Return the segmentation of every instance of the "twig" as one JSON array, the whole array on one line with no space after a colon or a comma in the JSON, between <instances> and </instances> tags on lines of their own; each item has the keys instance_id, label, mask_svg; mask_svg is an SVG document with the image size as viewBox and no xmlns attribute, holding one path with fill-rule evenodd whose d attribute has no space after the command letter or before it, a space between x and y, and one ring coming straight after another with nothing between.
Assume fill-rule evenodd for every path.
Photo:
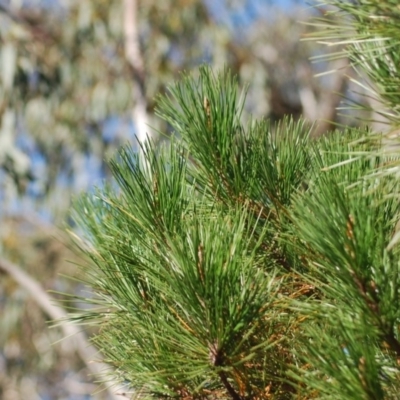
<instances>
[{"instance_id":1,"label":"twig","mask_svg":"<svg viewBox=\"0 0 400 400\"><path fill-rule=\"evenodd\" d=\"M44 312L53 320L65 320L69 317L62 307L58 305L56 300L49 295L35 279L25 272L18 266L4 259L0 259L0 269L14 279L19 285L25 289ZM100 356L97 349L89 343L85 335L77 326L65 323L60 326L69 345L69 351L76 351L91 373L96 376L104 375L105 371L111 367L99 360ZM121 387L118 383L109 381L107 386L105 385L111 399L116 400L121 398L113 392Z\"/></svg>"},{"instance_id":2,"label":"twig","mask_svg":"<svg viewBox=\"0 0 400 400\"><path fill-rule=\"evenodd\" d=\"M231 396L233 400L243 400L241 396L239 395L231 385L228 380L224 372L220 370L219 374L218 374L221 380L228 392Z\"/></svg>"}]
</instances>

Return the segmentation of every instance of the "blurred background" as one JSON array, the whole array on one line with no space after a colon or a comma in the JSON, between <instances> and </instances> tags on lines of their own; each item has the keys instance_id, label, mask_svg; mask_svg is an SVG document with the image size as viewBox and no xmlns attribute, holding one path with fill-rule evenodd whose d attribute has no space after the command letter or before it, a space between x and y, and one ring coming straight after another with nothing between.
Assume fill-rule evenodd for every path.
<instances>
[{"instance_id":1,"label":"blurred background","mask_svg":"<svg viewBox=\"0 0 400 400\"><path fill-rule=\"evenodd\" d=\"M353 88L348 60L311 62L310 57L319 58L327 49L314 41L301 41L316 28L306 23L313 17L324 16L326 8L312 8L303 1L279 0L35 0L0 0L0 400L105 399L114 397L96 382L84 332L77 335L74 343L59 339L74 332L66 328L50 327L51 318L65 316L65 306L79 306L73 299L56 293L82 294L87 288L69 278L79 275L77 266L85 262L72 246L64 228L69 226L68 211L73 197L111 180L106 161L124 142L137 146L135 136L143 139L147 132L155 140L167 140L154 133L158 130L168 135L171 131L154 114L156 99L183 71L194 72L201 63L209 63L216 71L228 67L236 74L242 87L249 85L245 115L277 121L286 115L317 122L312 130L315 136L324 135L341 124L360 125L360 115L355 111L338 111L345 95L355 102L363 102L363 88ZM337 73L314 77L332 69Z\"/></svg>"}]
</instances>

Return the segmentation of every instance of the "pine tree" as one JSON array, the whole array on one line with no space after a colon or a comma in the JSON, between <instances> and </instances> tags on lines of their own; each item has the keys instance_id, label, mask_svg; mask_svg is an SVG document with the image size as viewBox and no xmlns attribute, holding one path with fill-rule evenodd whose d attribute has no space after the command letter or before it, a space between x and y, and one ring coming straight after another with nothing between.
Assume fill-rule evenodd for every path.
<instances>
[{"instance_id":1,"label":"pine tree","mask_svg":"<svg viewBox=\"0 0 400 400\"><path fill-rule=\"evenodd\" d=\"M140 154L125 146L110 163L118 187L101 188L76 202L74 218L83 231L82 246L93 262L86 267L87 282L97 295L89 301L98 307L75 317L86 323L98 323L100 329L93 340L115 370L119 379L129 385L135 398L219 399L396 399L400 390L400 253L395 239L399 208L400 183L390 167L400 165L399 153L383 151L386 138L371 133L369 129L348 128L317 140L310 139L310 127L303 121L293 121L289 117L274 127L266 121L252 121L245 127L240 121L245 96L237 94L237 82L228 71L216 75L208 67L201 67L198 77L184 76L159 102L158 114L176 131L177 138L157 149L151 142L144 143ZM338 41L351 30L353 39L346 41L343 54L348 55L355 66L369 75L392 123L400 122L398 105L400 14L397 1L331 1L339 15L329 19L324 37Z\"/></svg>"}]
</instances>

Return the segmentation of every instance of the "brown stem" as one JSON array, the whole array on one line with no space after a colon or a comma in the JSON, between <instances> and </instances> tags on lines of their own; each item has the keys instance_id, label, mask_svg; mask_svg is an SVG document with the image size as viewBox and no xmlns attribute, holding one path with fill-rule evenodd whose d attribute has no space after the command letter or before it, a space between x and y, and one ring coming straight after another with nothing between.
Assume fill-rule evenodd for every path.
<instances>
[{"instance_id":1,"label":"brown stem","mask_svg":"<svg viewBox=\"0 0 400 400\"><path fill-rule=\"evenodd\" d=\"M400 343L394 336L392 332L390 332L384 336L385 341L389 344L390 348L396 353L399 358L400 356Z\"/></svg>"},{"instance_id":2,"label":"brown stem","mask_svg":"<svg viewBox=\"0 0 400 400\"><path fill-rule=\"evenodd\" d=\"M237 400L243 400L243 399L235 390L229 382L224 372L222 371L221 370L218 374L223 384L227 390L230 395L231 395L232 399Z\"/></svg>"},{"instance_id":3,"label":"brown stem","mask_svg":"<svg viewBox=\"0 0 400 400\"><path fill-rule=\"evenodd\" d=\"M220 367L224 365L224 356L221 350L218 345L218 341L214 343L210 344L209 349L210 350L209 357L211 364L215 367ZM218 375L226 389L231 396L233 400L243 400L243 398L239 395L231 385L228 380L226 376L224 371L220 370L218 373Z\"/></svg>"}]
</instances>

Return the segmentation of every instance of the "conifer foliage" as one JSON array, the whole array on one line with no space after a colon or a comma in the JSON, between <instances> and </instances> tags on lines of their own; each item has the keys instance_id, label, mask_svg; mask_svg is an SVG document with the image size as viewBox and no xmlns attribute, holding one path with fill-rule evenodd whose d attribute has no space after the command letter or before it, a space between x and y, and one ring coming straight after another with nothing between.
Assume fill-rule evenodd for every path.
<instances>
[{"instance_id":1,"label":"conifer foliage","mask_svg":"<svg viewBox=\"0 0 400 400\"><path fill-rule=\"evenodd\" d=\"M393 242L399 210L400 181L391 173L382 173L382 166L399 163L400 156L383 154L381 140L368 140L368 130L350 129L313 141L307 123L287 119L275 127L264 121L252 121L245 127L240 120L245 96L238 96L236 80L226 71L218 75L202 66L197 77L185 76L159 102L158 114L176 131L176 139L158 149L150 142L144 143L139 154L126 147L109 163L119 186L100 189L76 201L74 218L85 234L84 247L93 262L85 268L88 283L97 295L91 300L97 307L75 318L99 324L100 328L93 340L115 370L115 374L131 388L132 398L223 399L396 399L400 390L400 258L398 245ZM334 2L345 11L360 4L367 15L381 2ZM363 63L358 41L349 45L359 66ZM379 57L386 54L382 46L378 52L367 52L379 65ZM383 92L383 101L391 101L393 94ZM399 27L389 23L388 36ZM363 16L348 16L358 23ZM372 34L364 24L362 34ZM390 70L391 85L396 71Z\"/></svg>"}]
</instances>

